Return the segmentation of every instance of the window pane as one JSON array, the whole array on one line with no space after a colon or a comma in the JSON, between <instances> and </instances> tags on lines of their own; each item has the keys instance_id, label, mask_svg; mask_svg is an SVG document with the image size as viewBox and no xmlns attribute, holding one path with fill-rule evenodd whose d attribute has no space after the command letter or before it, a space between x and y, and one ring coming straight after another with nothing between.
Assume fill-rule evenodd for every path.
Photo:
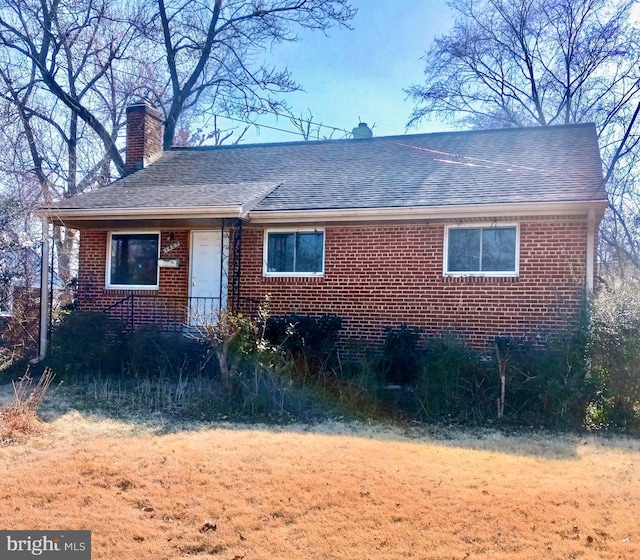
<instances>
[{"instance_id":1,"label":"window pane","mask_svg":"<svg viewBox=\"0 0 640 560\"><path fill-rule=\"evenodd\" d=\"M447 270L450 272L469 272L480 271L480 250L481 228L461 228L459 229L449 229L448 250L448 266Z\"/></svg>"},{"instance_id":2,"label":"window pane","mask_svg":"<svg viewBox=\"0 0 640 560\"><path fill-rule=\"evenodd\" d=\"M114 234L112 238L111 255L111 284L118 285L132 285L157 286L158 234Z\"/></svg>"},{"instance_id":3,"label":"window pane","mask_svg":"<svg viewBox=\"0 0 640 560\"><path fill-rule=\"evenodd\" d=\"M12 286L7 282L3 281L0 285L0 316L10 316L12 307Z\"/></svg>"},{"instance_id":4,"label":"window pane","mask_svg":"<svg viewBox=\"0 0 640 560\"><path fill-rule=\"evenodd\" d=\"M487 228L482 230L482 271L497 271L508 272L515 271L515 262L516 230L512 227L499 227L495 228Z\"/></svg>"},{"instance_id":5,"label":"window pane","mask_svg":"<svg viewBox=\"0 0 640 560\"><path fill-rule=\"evenodd\" d=\"M294 272L294 266L295 233L268 233L267 266L267 272Z\"/></svg>"},{"instance_id":6,"label":"window pane","mask_svg":"<svg viewBox=\"0 0 640 560\"><path fill-rule=\"evenodd\" d=\"M323 233L298 233L296 237L296 257L295 272L317 273L322 271Z\"/></svg>"},{"instance_id":7,"label":"window pane","mask_svg":"<svg viewBox=\"0 0 640 560\"><path fill-rule=\"evenodd\" d=\"M322 273L323 261L323 242L324 234L316 232L292 232L290 233L268 233L267 248L267 272L284 273Z\"/></svg>"}]
</instances>

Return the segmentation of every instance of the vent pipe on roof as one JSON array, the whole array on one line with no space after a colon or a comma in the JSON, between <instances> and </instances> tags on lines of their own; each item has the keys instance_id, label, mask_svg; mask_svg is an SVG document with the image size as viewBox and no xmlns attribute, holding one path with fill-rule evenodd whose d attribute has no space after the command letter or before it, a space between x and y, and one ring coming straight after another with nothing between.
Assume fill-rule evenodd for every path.
<instances>
[{"instance_id":1,"label":"vent pipe on roof","mask_svg":"<svg viewBox=\"0 0 640 560\"><path fill-rule=\"evenodd\" d=\"M366 122L360 122L358 126L352 129L352 135L354 139L363 139L372 138L373 134L372 130L368 126Z\"/></svg>"},{"instance_id":2,"label":"vent pipe on roof","mask_svg":"<svg viewBox=\"0 0 640 560\"><path fill-rule=\"evenodd\" d=\"M127 121L126 146L126 170L128 174L145 167L162 155L163 123L161 114L147 99L142 99L126 107Z\"/></svg>"}]
</instances>

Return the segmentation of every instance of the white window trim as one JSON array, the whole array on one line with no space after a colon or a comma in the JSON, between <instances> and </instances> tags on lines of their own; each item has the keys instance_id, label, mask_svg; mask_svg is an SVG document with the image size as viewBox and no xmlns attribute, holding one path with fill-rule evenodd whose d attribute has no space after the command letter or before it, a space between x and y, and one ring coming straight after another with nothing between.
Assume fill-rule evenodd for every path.
<instances>
[{"instance_id":1,"label":"white window trim","mask_svg":"<svg viewBox=\"0 0 640 560\"><path fill-rule=\"evenodd\" d=\"M445 226L444 237L443 266L443 276L448 277L519 277L520 243L520 224L508 222L479 222L475 223L449 224ZM480 228L489 229L498 227L502 228L509 227L515 227L516 234L515 247L515 271L474 271L448 272L448 247L449 231L455 229L465 229Z\"/></svg>"},{"instance_id":2,"label":"white window trim","mask_svg":"<svg viewBox=\"0 0 640 560\"><path fill-rule=\"evenodd\" d=\"M324 228L309 227L307 228L273 228L265 229L263 241L263 276L266 277L323 277L325 268L326 240L326 233ZM270 233L323 233L322 244L322 267L320 272L274 272L268 271L267 265L268 261L268 237Z\"/></svg>"},{"instance_id":3,"label":"white window trim","mask_svg":"<svg viewBox=\"0 0 640 560\"><path fill-rule=\"evenodd\" d=\"M160 267L156 264L156 285L143 285L115 284L111 284L111 262L112 240L113 235L134 235L141 234L158 236L158 252L157 259L160 259L161 232L158 230L114 230L108 232L108 237L106 257L105 289L130 290L159 290L159 283Z\"/></svg>"}]
</instances>

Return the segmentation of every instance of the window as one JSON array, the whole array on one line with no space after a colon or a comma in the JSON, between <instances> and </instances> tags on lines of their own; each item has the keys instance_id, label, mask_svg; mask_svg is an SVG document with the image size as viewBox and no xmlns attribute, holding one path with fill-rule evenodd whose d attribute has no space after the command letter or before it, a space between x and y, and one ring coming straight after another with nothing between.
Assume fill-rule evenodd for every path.
<instances>
[{"instance_id":1,"label":"window","mask_svg":"<svg viewBox=\"0 0 640 560\"><path fill-rule=\"evenodd\" d=\"M460 227L450 226L446 229L444 274L448 275L497 276L516 276L518 272L518 228L514 225L508 226L490 226Z\"/></svg>"},{"instance_id":2,"label":"window","mask_svg":"<svg viewBox=\"0 0 640 560\"><path fill-rule=\"evenodd\" d=\"M13 288L9 282L2 282L0 285L0 317L12 317L13 292Z\"/></svg>"},{"instance_id":3,"label":"window","mask_svg":"<svg viewBox=\"0 0 640 560\"><path fill-rule=\"evenodd\" d=\"M266 232L264 261L265 265L264 272L265 276L316 276L324 274L324 232L316 230L310 231L270 231Z\"/></svg>"},{"instance_id":4,"label":"window","mask_svg":"<svg viewBox=\"0 0 640 560\"><path fill-rule=\"evenodd\" d=\"M151 289L158 288L159 282L158 275L159 233L111 233L110 238L107 272L107 287L112 288L145 289Z\"/></svg>"}]
</instances>

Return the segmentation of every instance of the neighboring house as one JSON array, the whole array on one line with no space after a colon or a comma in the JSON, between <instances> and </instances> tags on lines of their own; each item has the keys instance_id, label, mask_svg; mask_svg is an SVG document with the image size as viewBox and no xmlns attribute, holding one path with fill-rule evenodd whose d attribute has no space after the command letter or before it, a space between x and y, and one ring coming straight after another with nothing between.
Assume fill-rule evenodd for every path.
<instances>
[{"instance_id":1,"label":"neighboring house","mask_svg":"<svg viewBox=\"0 0 640 560\"><path fill-rule=\"evenodd\" d=\"M0 350L3 359L13 359L35 355L38 349L39 341L39 320L41 285L41 255L31 247L17 247L6 251L2 256L4 269L3 280L0 284ZM54 300L64 291L64 285L58 276L54 273L52 286L49 282L47 288L54 291Z\"/></svg>"},{"instance_id":2,"label":"neighboring house","mask_svg":"<svg viewBox=\"0 0 640 560\"><path fill-rule=\"evenodd\" d=\"M108 310L133 326L150 321L168 327L177 323L197 323L221 305L241 310L270 294L271 313L335 314L343 318L343 336L380 341L385 328L403 323L424 328L427 333L455 332L477 346L487 345L498 335L532 336L560 329L579 312L585 292L593 286L598 226L607 205L595 127L591 124L442 133L331 141L172 149L161 153L161 121L156 110L141 102L128 108L127 176L100 190L61 201L39 212L45 219L80 230L78 308Z\"/></svg>"}]
</instances>

